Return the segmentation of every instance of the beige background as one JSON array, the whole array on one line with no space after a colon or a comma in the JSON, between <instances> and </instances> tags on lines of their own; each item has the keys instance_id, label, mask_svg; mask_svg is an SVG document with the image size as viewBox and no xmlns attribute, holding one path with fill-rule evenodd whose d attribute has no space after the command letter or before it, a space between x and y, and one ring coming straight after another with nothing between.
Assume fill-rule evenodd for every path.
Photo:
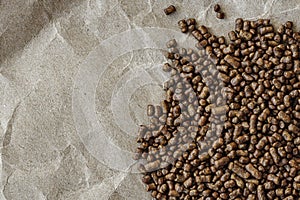
<instances>
[{"instance_id":1,"label":"beige background","mask_svg":"<svg viewBox=\"0 0 300 200\"><path fill-rule=\"evenodd\" d=\"M1 176L0 189L0 199L17 200L47 199L51 200L66 199L109 199L113 200L124 199L135 200L152 199L144 190L139 175L113 169L106 165L87 149L86 143L81 141L79 129L86 129L74 119L74 112L78 113L78 109L73 101L77 74L89 56L101 43L114 35L127 30L146 27L158 27L177 30L177 21L182 18L194 17L207 26L217 35L224 35L234 28L234 19L238 17L249 19L270 18L275 25L289 20L293 21L298 29L300 25L300 0L282 1L277 0L221 1L222 10L226 13L226 20L217 20L212 8L217 1L195 1L115 0L40 0L0 0L0 134L1 148L0 171ZM150 69L165 61L158 49L142 49L117 57L113 63L102 71L103 76L99 77L95 91L95 113L111 142L122 149L130 151L134 149L134 133L127 132L135 129L138 124L148 122L145 113L146 105L150 103L158 103L163 94L159 78L154 84L140 86L131 90L129 100L118 107L119 110L112 111L114 91L126 90L125 83L132 79L132 73L139 69ZM123 109L129 110L131 123L125 121L122 129L120 119L117 123L115 115L122 114ZM177 8L177 13L171 16L165 16L161 9L173 3ZM85 104L85 99L81 99L81 105ZM87 119L83 115L81 120Z\"/></svg>"}]
</instances>

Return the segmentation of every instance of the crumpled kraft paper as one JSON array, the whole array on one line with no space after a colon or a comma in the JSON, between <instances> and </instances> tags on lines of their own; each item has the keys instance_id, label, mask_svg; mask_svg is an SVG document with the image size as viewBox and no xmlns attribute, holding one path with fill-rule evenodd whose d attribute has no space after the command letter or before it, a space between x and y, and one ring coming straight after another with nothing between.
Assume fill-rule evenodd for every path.
<instances>
[{"instance_id":1,"label":"crumpled kraft paper","mask_svg":"<svg viewBox=\"0 0 300 200\"><path fill-rule=\"evenodd\" d=\"M183 18L193 17L206 26L216 35L225 35L234 28L234 20L239 17L247 19L270 18L273 24L277 25L288 20L293 21L298 30L300 25L300 0L282 1L278 0L232 1L202 1L192 0L188 1L124 0L46 0L36 1L0 0L0 134L1 148L0 171L1 177L0 188L0 199L17 200L47 199L52 200L66 199L114 200L125 199L132 200L151 199L150 194L146 192L138 174L133 167L134 163L130 157L135 147L135 136L139 124L147 124L146 109L147 104L158 104L163 97L162 83L169 77L159 69L164 61L161 51L164 42L174 37L183 43L191 38L178 32L177 21ZM213 6L218 2L226 14L226 19L220 20L215 17ZM175 5L178 11L168 17L163 13L163 9L171 4Z\"/></svg>"}]
</instances>

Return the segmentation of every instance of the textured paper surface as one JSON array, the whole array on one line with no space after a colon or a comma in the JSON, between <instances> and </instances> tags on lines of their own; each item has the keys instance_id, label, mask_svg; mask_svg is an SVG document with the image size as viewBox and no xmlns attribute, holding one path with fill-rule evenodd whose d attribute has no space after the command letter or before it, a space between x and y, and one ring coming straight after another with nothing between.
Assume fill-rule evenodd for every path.
<instances>
[{"instance_id":1,"label":"textured paper surface","mask_svg":"<svg viewBox=\"0 0 300 200\"><path fill-rule=\"evenodd\" d=\"M225 35L234 28L234 19L240 17L247 19L270 18L275 26L288 20L293 21L298 30L300 26L300 0L287 1L271 0L239 1L225 1L219 2L226 15L226 20L217 20L212 6L219 1L198 1L112 0L56 0L34 1L0 0L0 132L1 148L0 171L1 177L0 188L0 199L17 200L47 199L52 200L64 199L103 200L109 199L114 200L125 199L132 200L151 199L140 180L140 175L130 168L132 161L129 156L135 147L134 137L138 124L144 124L148 122L145 111L147 104L157 104L163 96L162 82L169 77L160 71L159 67L165 61L160 50L163 41L175 36L177 40L188 41L185 35L178 33L177 20L184 18L193 17L206 26L216 35ZM177 13L166 17L162 9L173 3L177 8ZM162 37L157 33L167 33Z\"/></svg>"}]
</instances>

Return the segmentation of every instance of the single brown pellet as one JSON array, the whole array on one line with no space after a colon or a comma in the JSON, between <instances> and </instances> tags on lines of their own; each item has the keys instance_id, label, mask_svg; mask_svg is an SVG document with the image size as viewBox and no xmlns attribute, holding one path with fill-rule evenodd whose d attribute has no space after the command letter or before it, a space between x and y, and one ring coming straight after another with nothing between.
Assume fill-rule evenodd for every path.
<instances>
[{"instance_id":1,"label":"single brown pellet","mask_svg":"<svg viewBox=\"0 0 300 200\"><path fill-rule=\"evenodd\" d=\"M230 167L232 171L242 178L246 179L249 178L250 174L245 170L243 168L236 164L231 163L229 164L233 166L229 167L229 169Z\"/></svg>"},{"instance_id":2,"label":"single brown pellet","mask_svg":"<svg viewBox=\"0 0 300 200\"><path fill-rule=\"evenodd\" d=\"M155 112L155 109L153 105L148 105L147 110L147 115L149 116L153 116Z\"/></svg>"},{"instance_id":3,"label":"single brown pellet","mask_svg":"<svg viewBox=\"0 0 300 200\"><path fill-rule=\"evenodd\" d=\"M265 200L268 198L266 198L264 190L263 185L259 185L257 188L257 196L258 200Z\"/></svg>"},{"instance_id":4,"label":"single brown pellet","mask_svg":"<svg viewBox=\"0 0 300 200\"><path fill-rule=\"evenodd\" d=\"M176 47L177 45L177 43L175 39L173 39L169 41L166 43L167 48L168 47L169 48Z\"/></svg>"},{"instance_id":5,"label":"single brown pellet","mask_svg":"<svg viewBox=\"0 0 300 200\"><path fill-rule=\"evenodd\" d=\"M216 161L215 162L216 167L219 168L227 164L230 160L228 157L224 157Z\"/></svg>"},{"instance_id":6,"label":"single brown pellet","mask_svg":"<svg viewBox=\"0 0 300 200\"><path fill-rule=\"evenodd\" d=\"M246 168L248 172L250 172L251 175L258 179L261 179L262 177L261 171L260 173L251 163L250 163L246 165Z\"/></svg>"},{"instance_id":7,"label":"single brown pellet","mask_svg":"<svg viewBox=\"0 0 300 200\"><path fill-rule=\"evenodd\" d=\"M215 4L214 6L214 10L215 12L219 12L221 9L220 5L219 4Z\"/></svg>"},{"instance_id":8,"label":"single brown pellet","mask_svg":"<svg viewBox=\"0 0 300 200\"><path fill-rule=\"evenodd\" d=\"M171 5L170 6L164 9L165 14L168 15L169 15L175 12L176 10L175 6Z\"/></svg>"},{"instance_id":9,"label":"single brown pellet","mask_svg":"<svg viewBox=\"0 0 300 200\"><path fill-rule=\"evenodd\" d=\"M218 12L216 15L218 19L224 19L225 17L225 13L221 12Z\"/></svg>"}]
</instances>

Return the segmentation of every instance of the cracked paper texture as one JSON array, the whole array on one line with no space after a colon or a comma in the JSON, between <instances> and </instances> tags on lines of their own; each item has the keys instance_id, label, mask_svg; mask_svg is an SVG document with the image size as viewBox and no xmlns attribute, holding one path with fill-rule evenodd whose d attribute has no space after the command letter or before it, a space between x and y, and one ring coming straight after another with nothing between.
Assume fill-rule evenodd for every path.
<instances>
[{"instance_id":1,"label":"cracked paper texture","mask_svg":"<svg viewBox=\"0 0 300 200\"><path fill-rule=\"evenodd\" d=\"M86 99L73 99L78 74L86 60L102 42L121 32L148 27L157 28L166 28L177 32L177 21L182 18L194 17L201 23L207 25L216 35L224 35L233 28L235 18L240 17L248 19L271 18L275 26L291 19L299 29L300 0L282 1L278 0L224 1L220 2L223 10L226 14L226 20L217 20L211 8L217 1L195 1L117 0L53 0L36 1L0 0L0 138L1 142L0 167L1 180L0 185L0 199L17 200L47 199L52 200L68 199L97 200L118 200L125 199L132 200L151 199L140 180L140 175L129 170L119 170L106 164L91 152L79 134L89 128L83 125L88 118L83 115L80 122L73 117L82 112L73 106L75 100L85 106ZM160 50L150 48L132 51L115 58L110 65L104 69L99 69L103 75L96 80L95 91L85 91L93 92L95 99L93 111L111 144L131 152L134 148L134 130L138 130L136 125L149 122L145 113L146 105L150 103L157 104L163 96L161 79L154 77L160 72L152 71L153 84L143 84L136 88L131 88L134 84L130 83L134 78L143 76L143 72L164 62ZM161 9L173 3L177 8L177 12L170 16L165 16ZM88 103L84 109L91 109ZM146 40L148 32L143 32ZM123 114L129 121L124 121ZM119 46L111 46L109 50ZM85 81L89 83L88 76ZM119 97L124 102L120 103Z\"/></svg>"}]
</instances>

